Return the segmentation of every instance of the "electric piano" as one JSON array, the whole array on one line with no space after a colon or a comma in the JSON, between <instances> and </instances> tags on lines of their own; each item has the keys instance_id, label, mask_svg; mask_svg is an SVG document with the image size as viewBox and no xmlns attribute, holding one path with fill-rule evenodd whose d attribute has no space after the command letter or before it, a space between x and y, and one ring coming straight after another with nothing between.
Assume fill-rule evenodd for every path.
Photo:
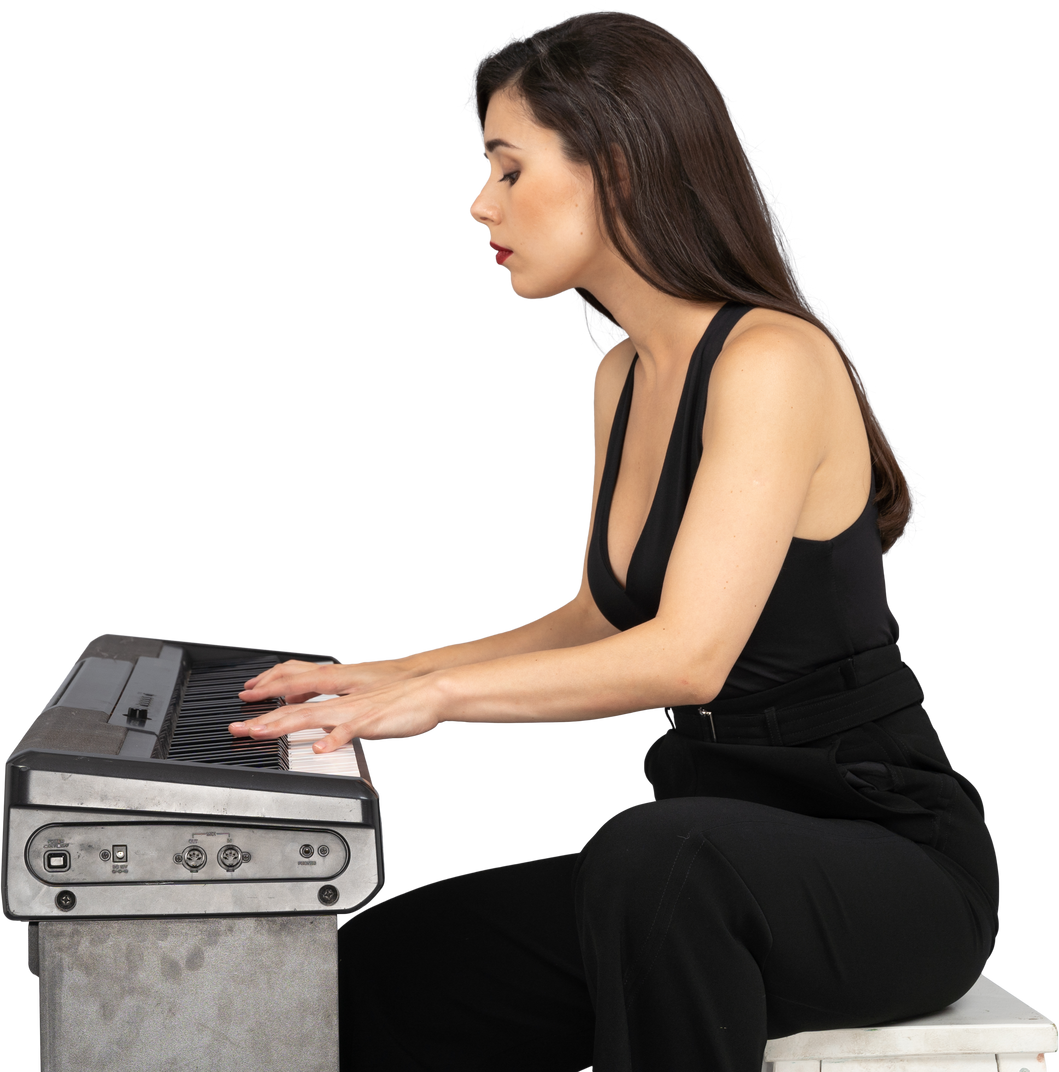
<instances>
[{"instance_id":1,"label":"electric piano","mask_svg":"<svg viewBox=\"0 0 1059 1072\"><path fill-rule=\"evenodd\" d=\"M350 912L372 898L384 880L378 798L370 780L359 740L320 757L310 747L324 732L312 729L269 741L231 737L227 725L278 707L282 699L247 705L237 699L244 682L280 660L336 661L325 656L107 635L91 642L7 761L2 866L2 907L9 918L29 921L180 916L244 916Z\"/></svg>"}]
</instances>

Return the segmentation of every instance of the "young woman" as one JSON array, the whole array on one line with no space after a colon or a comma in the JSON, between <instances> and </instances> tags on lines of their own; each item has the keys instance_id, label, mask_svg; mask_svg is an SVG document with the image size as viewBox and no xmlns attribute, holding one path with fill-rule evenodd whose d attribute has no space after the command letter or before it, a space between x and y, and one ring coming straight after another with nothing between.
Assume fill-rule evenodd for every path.
<instances>
[{"instance_id":1,"label":"young woman","mask_svg":"<svg viewBox=\"0 0 1059 1072\"><path fill-rule=\"evenodd\" d=\"M901 661L883 583L882 554L901 534L910 511L906 484L848 359L805 304L778 247L767 210L717 89L690 50L660 28L630 15L599 14L577 17L503 49L480 64L476 91L491 175L471 208L520 296L541 298L573 288L629 335L602 360L597 376L595 501L581 589L569 604L513 632L392 661L325 668L287 662L248 682L245 700L284 695L294 705L231 729L263 738L314 725L331 729L318 751L352 739L418 735L445 721L588 720L666 706L676 726L650 749L645 765L658 799L612 818L580 853L441 881L364 911L341 930L344 1070L579 1070L593 1063L597 1072L759 1072L766 1037L908 1017L944 1006L969 989L987 958L996 932L997 873L978 794L949 764L923 709L917 680ZM339 698L300 706L321 692Z\"/></svg>"}]
</instances>

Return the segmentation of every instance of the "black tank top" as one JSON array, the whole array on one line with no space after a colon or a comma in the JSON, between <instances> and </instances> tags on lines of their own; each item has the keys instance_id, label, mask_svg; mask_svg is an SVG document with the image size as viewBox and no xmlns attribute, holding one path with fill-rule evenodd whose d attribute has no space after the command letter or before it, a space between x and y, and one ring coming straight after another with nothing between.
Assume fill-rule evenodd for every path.
<instances>
[{"instance_id":1,"label":"black tank top","mask_svg":"<svg viewBox=\"0 0 1059 1072\"><path fill-rule=\"evenodd\" d=\"M832 540L818 541L793 537L779 574L755 628L730 673L718 700L753 693L791 681L826 665L898 640L898 626L887 606L873 480L868 501L859 519ZM624 590L611 571L607 542L611 503L620 465L633 391L636 358L632 361L613 421L589 547L587 568L590 588L599 610L615 627L624 630L652 619L657 613L667 566L702 454L702 433L710 373L731 328L752 306L728 303L715 315L691 357L655 496L628 568Z\"/></svg>"}]
</instances>

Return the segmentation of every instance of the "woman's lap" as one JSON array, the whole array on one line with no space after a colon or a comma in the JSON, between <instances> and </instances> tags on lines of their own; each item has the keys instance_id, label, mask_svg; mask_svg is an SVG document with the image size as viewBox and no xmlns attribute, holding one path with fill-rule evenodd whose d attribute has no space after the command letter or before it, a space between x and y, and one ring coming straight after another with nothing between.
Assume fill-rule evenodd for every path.
<instances>
[{"instance_id":1,"label":"woman's lap","mask_svg":"<svg viewBox=\"0 0 1059 1072\"><path fill-rule=\"evenodd\" d=\"M593 1011L586 988L573 908L572 879L576 854L509 866L453 878L412 891L363 912L339 931L343 1072L434 1070L581 1069L591 1064Z\"/></svg>"},{"instance_id":2,"label":"woman's lap","mask_svg":"<svg viewBox=\"0 0 1059 1072\"><path fill-rule=\"evenodd\" d=\"M629 810L608 822L580 854L495 869L436 883L368 909L340 932L343 1070L400 1072L404 1069L574 1072L594 1062L597 1072L647 1068L753 1070L767 1036L897 1018L939 1007L959 996L976 978L992 938L949 869L940 867L929 851L870 822L809 817L753 803L695 796L655 802Z\"/></svg>"}]
</instances>

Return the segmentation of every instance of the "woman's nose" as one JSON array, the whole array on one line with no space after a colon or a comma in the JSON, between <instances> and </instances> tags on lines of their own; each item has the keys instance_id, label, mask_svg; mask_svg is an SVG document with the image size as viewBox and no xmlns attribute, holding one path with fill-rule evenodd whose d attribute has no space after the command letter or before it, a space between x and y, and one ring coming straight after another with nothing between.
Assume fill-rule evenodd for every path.
<instances>
[{"instance_id":1,"label":"woman's nose","mask_svg":"<svg viewBox=\"0 0 1059 1072\"><path fill-rule=\"evenodd\" d=\"M498 207L493 200L487 197L488 183L471 205L470 211L475 220L486 225L499 223Z\"/></svg>"},{"instance_id":2,"label":"woman's nose","mask_svg":"<svg viewBox=\"0 0 1059 1072\"><path fill-rule=\"evenodd\" d=\"M482 179L481 183L471 199L467 203L467 219L481 228L492 220L492 213L484 202L483 198L486 191L486 180Z\"/></svg>"}]
</instances>

